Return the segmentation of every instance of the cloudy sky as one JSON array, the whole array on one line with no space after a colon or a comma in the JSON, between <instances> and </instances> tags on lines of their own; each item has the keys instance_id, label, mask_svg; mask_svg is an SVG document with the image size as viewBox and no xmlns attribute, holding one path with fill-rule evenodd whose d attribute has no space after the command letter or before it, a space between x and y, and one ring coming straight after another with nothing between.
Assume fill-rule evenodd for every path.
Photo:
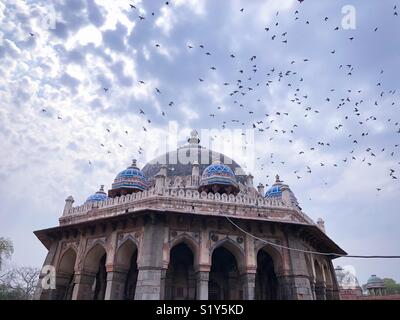
<instances>
[{"instance_id":1,"label":"cloudy sky","mask_svg":"<svg viewBox=\"0 0 400 320\"><path fill-rule=\"evenodd\" d=\"M47 252L32 231L57 225L67 196L73 195L79 205L102 184L109 188L116 174L137 158L140 167L158 154L175 127L178 133L178 145L184 142L191 129L215 129L212 140L203 139L201 143L220 149L218 135L237 129L245 133L234 136L252 153L237 149L224 151L254 175L255 183L272 184L276 173L292 188L305 212L314 219L324 218L328 235L350 254L400 255L399 213L400 177L400 92L399 88L400 44L400 1L354 1L353 8L345 8L351 1L332 0L299 2L294 0L214 1L208 0L136 1L77 0L53 1L2 0L0 6L0 235L11 238L15 244L14 263L40 267ZM366 260L341 258L335 264L354 266L361 284L372 274L400 279L400 260Z\"/></svg>"}]
</instances>

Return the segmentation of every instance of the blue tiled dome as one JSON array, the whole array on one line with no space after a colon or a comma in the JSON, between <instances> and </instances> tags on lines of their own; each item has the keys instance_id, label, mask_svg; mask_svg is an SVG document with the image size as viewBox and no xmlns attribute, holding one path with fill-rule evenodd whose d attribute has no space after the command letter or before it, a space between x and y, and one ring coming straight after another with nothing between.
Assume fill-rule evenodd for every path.
<instances>
[{"instance_id":1,"label":"blue tiled dome","mask_svg":"<svg viewBox=\"0 0 400 320\"><path fill-rule=\"evenodd\" d=\"M276 175L276 180L274 184L269 188L265 194L265 198L274 199L279 198L277 199L282 199L282 192L286 189L289 193L289 199L288 199L290 203L297 206L301 209L298 203L297 199L292 191L287 184L285 184L280 180L279 175Z\"/></svg>"},{"instance_id":2,"label":"blue tiled dome","mask_svg":"<svg viewBox=\"0 0 400 320\"><path fill-rule=\"evenodd\" d=\"M225 191L238 192L239 190L238 184L234 173L230 167L224 164L215 161L215 162L205 168L202 174L200 182L200 188L199 186L200 192L204 190L209 191L207 187L214 187L214 190L221 191ZM224 187L223 190L219 190L218 186L220 187Z\"/></svg>"},{"instance_id":3,"label":"blue tiled dome","mask_svg":"<svg viewBox=\"0 0 400 320\"><path fill-rule=\"evenodd\" d=\"M274 185L269 189L268 189L265 195L265 197L271 198L274 197L280 197L282 196L282 192L281 189L282 185Z\"/></svg>"},{"instance_id":4,"label":"blue tiled dome","mask_svg":"<svg viewBox=\"0 0 400 320\"><path fill-rule=\"evenodd\" d=\"M101 185L100 189L94 194L88 197L85 203L85 204L94 202L98 202L103 201L108 199L108 197L106 193L104 191L104 185Z\"/></svg>"},{"instance_id":5,"label":"blue tiled dome","mask_svg":"<svg viewBox=\"0 0 400 320\"><path fill-rule=\"evenodd\" d=\"M113 184L112 183L112 188L109 192L109 196L111 197L122 194L126 194L135 191L145 191L148 187L148 182L146 176L142 172L136 165L136 160L133 160L132 165L127 168L119 173L116 177Z\"/></svg>"}]
</instances>

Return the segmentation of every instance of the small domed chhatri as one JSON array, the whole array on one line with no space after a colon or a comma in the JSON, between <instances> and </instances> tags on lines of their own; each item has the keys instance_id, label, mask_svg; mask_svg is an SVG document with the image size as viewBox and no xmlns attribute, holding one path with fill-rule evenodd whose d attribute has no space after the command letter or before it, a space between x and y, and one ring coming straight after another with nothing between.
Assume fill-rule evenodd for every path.
<instances>
[{"instance_id":1,"label":"small domed chhatri","mask_svg":"<svg viewBox=\"0 0 400 320\"><path fill-rule=\"evenodd\" d=\"M129 167L118 174L114 181L112 185L112 189L108 193L109 197L114 197L133 193L134 192L143 191L148 189L148 182L146 176L142 172L137 166L136 159L134 159Z\"/></svg>"},{"instance_id":2,"label":"small domed chhatri","mask_svg":"<svg viewBox=\"0 0 400 320\"><path fill-rule=\"evenodd\" d=\"M282 187L284 186L278 175L276 175L276 180L272 187L268 189L265 195L266 198L282 197Z\"/></svg>"},{"instance_id":3,"label":"small domed chhatri","mask_svg":"<svg viewBox=\"0 0 400 320\"><path fill-rule=\"evenodd\" d=\"M205 168L202 174L199 187L199 191L213 192L216 193L216 192L230 194L232 193L237 194L239 191L239 187L234 173L231 168L224 164L223 164L218 160L214 160L212 164Z\"/></svg>"},{"instance_id":4,"label":"small domed chhatri","mask_svg":"<svg viewBox=\"0 0 400 320\"><path fill-rule=\"evenodd\" d=\"M372 276L368 279L367 284L367 285L384 286L384 281L379 277L375 275L370 275Z\"/></svg>"},{"instance_id":5,"label":"small domed chhatri","mask_svg":"<svg viewBox=\"0 0 400 320\"><path fill-rule=\"evenodd\" d=\"M94 194L88 197L86 201L85 200L85 204L107 200L108 198L107 194L104 191L104 185L101 185L99 190Z\"/></svg>"},{"instance_id":6,"label":"small domed chhatri","mask_svg":"<svg viewBox=\"0 0 400 320\"><path fill-rule=\"evenodd\" d=\"M381 296L386 295L386 287L384 281L379 277L375 275L371 275L367 282L367 283L364 287L368 294L369 295L377 296Z\"/></svg>"},{"instance_id":7,"label":"small domed chhatri","mask_svg":"<svg viewBox=\"0 0 400 320\"><path fill-rule=\"evenodd\" d=\"M265 194L265 198L272 199L281 199L286 200L286 201L291 203L296 206L299 206L297 199L292 191L287 184L284 184L280 179L279 175L276 175L276 180L274 184L267 191Z\"/></svg>"}]
</instances>

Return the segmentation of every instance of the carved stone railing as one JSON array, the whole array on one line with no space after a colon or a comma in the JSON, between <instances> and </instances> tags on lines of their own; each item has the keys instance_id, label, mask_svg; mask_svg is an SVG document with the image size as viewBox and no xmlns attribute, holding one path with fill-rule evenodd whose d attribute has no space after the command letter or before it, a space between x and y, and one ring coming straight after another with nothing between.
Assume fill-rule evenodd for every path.
<instances>
[{"instance_id":1,"label":"carved stone railing","mask_svg":"<svg viewBox=\"0 0 400 320\"><path fill-rule=\"evenodd\" d=\"M249 218L262 218L268 216L262 212L277 211L282 212L286 211L296 215L298 222L310 223L315 224L308 216L295 208L278 199L267 199L257 194L242 194L234 195L206 193L191 189L158 189L152 188L145 191L119 197L111 198L104 201L85 204L79 206L73 207L66 211L60 219L60 224L78 222L78 220L90 220L114 215L117 212L145 209L158 210L187 211L190 213L195 213L217 212L222 205L225 209L227 214L243 215ZM274 215L277 220L294 220L288 214Z\"/></svg>"}]
</instances>

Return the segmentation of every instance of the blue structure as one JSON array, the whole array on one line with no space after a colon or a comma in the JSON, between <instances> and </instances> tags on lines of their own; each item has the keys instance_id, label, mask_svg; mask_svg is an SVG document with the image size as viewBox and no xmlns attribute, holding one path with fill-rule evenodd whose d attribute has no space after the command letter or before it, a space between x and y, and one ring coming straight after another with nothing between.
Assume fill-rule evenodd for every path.
<instances>
[{"instance_id":1,"label":"blue structure","mask_svg":"<svg viewBox=\"0 0 400 320\"><path fill-rule=\"evenodd\" d=\"M230 167L226 165L216 161L212 164L205 168L202 174L199 187L199 191L226 193L228 194L233 193L237 194L239 191L239 187L234 173Z\"/></svg>"},{"instance_id":2,"label":"blue structure","mask_svg":"<svg viewBox=\"0 0 400 320\"><path fill-rule=\"evenodd\" d=\"M134 159L131 166L124 170L119 173L116 177L113 184L112 183L112 188L109 192L109 196L112 197L124 195L129 194L134 192L143 191L148 189L149 185L147 178L137 166L136 164L136 160Z\"/></svg>"},{"instance_id":3,"label":"blue structure","mask_svg":"<svg viewBox=\"0 0 400 320\"><path fill-rule=\"evenodd\" d=\"M106 193L104 191L104 185L101 185L100 189L94 194L90 196L89 196L85 202L85 204L90 203L96 202L100 202L108 199L108 197Z\"/></svg>"}]
</instances>

